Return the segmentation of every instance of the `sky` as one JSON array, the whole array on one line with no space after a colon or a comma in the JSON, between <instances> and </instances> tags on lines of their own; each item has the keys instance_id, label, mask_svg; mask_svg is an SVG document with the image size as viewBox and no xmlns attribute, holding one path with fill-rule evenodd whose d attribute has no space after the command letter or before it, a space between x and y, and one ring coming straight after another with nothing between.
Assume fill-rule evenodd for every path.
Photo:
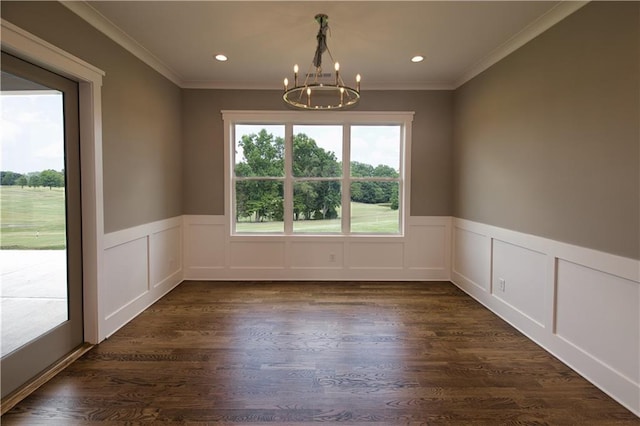
<instances>
[{"instance_id":1,"label":"sky","mask_svg":"<svg viewBox=\"0 0 640 426\"><path fill-rule=\"evenodd\" d=\"M351 161L356 161L374 166L387 165L399 172L400 144L400 126L355 126L351 127ZM338 161L342 161L342 125L294 125L293 133L303 133L315 140L317 144L325 150L335 152ZM238 132L244 134L258 133L263 128L275 136L284 137L284 125L237 125ZM240 139L242 135L236 135L236 140Z\"/></svg>"},{"instance_id":2,"label":"sky","mask_svg":"<svg viewBox=\"0 0 640 426\"><path fill-rule=\"evenodd\" d=\"M3 92L0 98L0 114L1 118L0 139L1 148L0 155L0 171L11 171L22 174L49 169L60 171L64 168L64 131L62 105L62 94L19 95Z\"/></svg>"}]
</instances>

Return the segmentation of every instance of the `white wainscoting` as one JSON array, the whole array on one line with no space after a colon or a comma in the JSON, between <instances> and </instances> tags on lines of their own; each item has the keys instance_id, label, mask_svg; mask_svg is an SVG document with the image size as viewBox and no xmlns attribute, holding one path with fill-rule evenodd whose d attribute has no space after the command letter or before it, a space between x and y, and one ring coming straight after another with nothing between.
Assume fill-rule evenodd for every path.
<instances>
[{"instance_id":1,"label":"white wainscoting","mask_svg":"<svg viewBox=\"0 0 640 426\"><path fill-rule=\"evenodd\" d=\"M107 234L104 237L104 282L99 300L100 305L99 336L100 341L109 336L171 290L183 280L183 221L181 216L143 225Z\"/></svg>"},{"instance_id":2,"label":"white wainscoting","mask_svg":"<svg viewBox=\"0 0 640 426\"><path fill-rule=\"evenodd\" d=\"M230 236L224 216L208 216L186 215L184 219L184 278L194 280L450 280L451 217L410 217L404 237L354 236L259 236Z\"/></svg>"},{"instance_id":3,"label":"white wainscoting","mask_svg":"<svg viewBox=\"0 0 640 426\"><path fill-rule=\"evenodd\" d=\"M462 289L635 413L640 416L640 261L630 259L547 239L461 219L453 219L452 281Z\"/></svg>"}]
</instances>

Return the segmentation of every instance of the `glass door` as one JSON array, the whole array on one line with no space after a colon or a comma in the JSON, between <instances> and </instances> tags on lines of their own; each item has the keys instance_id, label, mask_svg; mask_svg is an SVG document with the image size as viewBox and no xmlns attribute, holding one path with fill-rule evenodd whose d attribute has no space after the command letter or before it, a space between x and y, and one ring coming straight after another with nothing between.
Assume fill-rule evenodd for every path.
<instances>
[{"instance_id":1,"label":"glass door","mask_svg":"<svg viewBox=\"0 0 640 426\"><path fill-rule=\"evenodd\" d=\"M2 52L0 90L0 108L2 121L0 167L0 249L1 391L3 399L83 343L82 316L82 283L78 87L77 83L61 76Z\"/></svg>"}]
</instances>

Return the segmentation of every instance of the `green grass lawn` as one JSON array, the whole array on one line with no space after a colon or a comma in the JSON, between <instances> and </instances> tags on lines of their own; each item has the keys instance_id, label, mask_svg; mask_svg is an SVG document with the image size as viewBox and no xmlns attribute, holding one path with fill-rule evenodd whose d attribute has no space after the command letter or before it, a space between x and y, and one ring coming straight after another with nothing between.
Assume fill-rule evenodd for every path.
<instances>
[{"instance_id":1,"label":"green grass lawn","mask_svg":"<svg viewBox=\"0 0 640 426\"><path fill-rule=\"evenodd\" d=\"M64 249L66 245L65 222L65 193L63 188L22 188L18 186L0 186L0 248L5 249Z\"/></svg>"},{"instance_id":2,"label":"green grass lawn","mask_svg":"<svg viewBox=\"0 0 640 426\"><path fill-rule=\"evenodd\" d=\"M391 210L388 205L368 204L351 202L351 231L358 233L398 233L398 210ZM341 218L328 220L308 220L294 221L294 232L307 233L341 233ZM254 232L258 233L267 232L283 232L284 227L283 222L238 222L236 225L236 232ZM342 212L338 210L339 216Z\"/></svg>"},{"instance_id":3,"label":"green grass lawn","mask_svg":"<svg viewBox=\"0 0 640 426\"><path fill-rule=\"evenodd\" d=\"M22 188L18 186L0 186L0 249L62 249L66 248L65 223L65 194L63 188ZM365 204L353 202L351 206L351 215L352 233L398 233L398 211L390 209L388 205ZM341 233L341 219L330 220L303 220L294 222L294 232L299 233ZM258 233L275 232L283 232L283 222L238 222L236 232L254 232Z\"/></svg>"}]
</instances>

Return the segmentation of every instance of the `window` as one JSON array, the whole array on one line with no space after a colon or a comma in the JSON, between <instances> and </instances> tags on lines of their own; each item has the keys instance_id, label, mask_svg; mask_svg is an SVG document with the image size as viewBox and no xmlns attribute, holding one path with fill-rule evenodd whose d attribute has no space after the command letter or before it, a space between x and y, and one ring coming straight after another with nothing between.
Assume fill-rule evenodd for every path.
<instances>
[{"instance_id":1,"label":"window","mask_svg":"<svg viewBox=\"0 0 640 426\"><path fill-rule=\"evenodd\" d=\"M236 226L236 232L284 232L284 179L285 175L284 152L284 133L285 129L283 125L235 125L235 145L234 178L235 209L234 213Z\"/></svg>"},{"instance_id":2,"label":"window","mask_svg":"<svg viewBox=\"0 0 640 426\"><path fill-rule=\"evenodd\" d=\"M408 208L406 173L407 158L412 113L356 113L350 112L310 114L297 113L224 112L228 153L227 160L229 184L228 188L229 214L232 234L335 235L401 235L403 230L403 217Z\"/></svg>"}]
</instances>

